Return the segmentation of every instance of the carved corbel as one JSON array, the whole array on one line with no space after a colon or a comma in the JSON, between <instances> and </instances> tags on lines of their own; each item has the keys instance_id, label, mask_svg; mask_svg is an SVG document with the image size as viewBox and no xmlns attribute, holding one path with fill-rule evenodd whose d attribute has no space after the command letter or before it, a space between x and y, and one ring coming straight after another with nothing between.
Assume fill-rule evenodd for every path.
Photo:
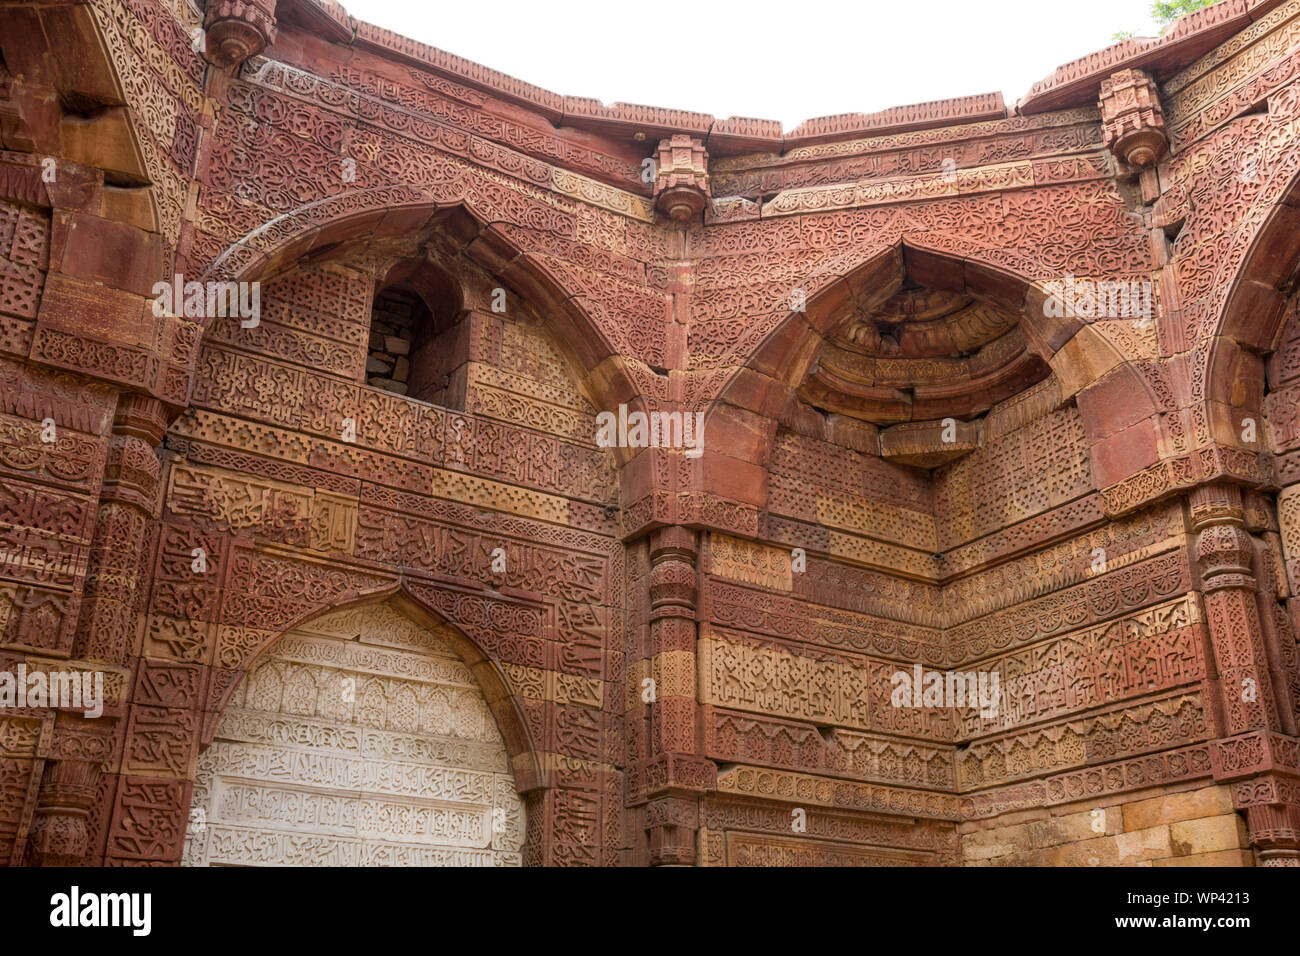
<instances>
[{"instance_id":1,"label":"carved corbel","mask_svg":"<svg viewBox=\"0 0 1300 956\"><path fill-rule=\"evenodd\" d=\"M275 42L277 31L275 14L276 0L209 0L204 19L205 41L203 55L208 61L221 68L234 69Z\"/></svg>"},{"instance_id":2,"label":"carved corbel","mask_svg":"<svg viewBox=\"0 0 1300 956\"><path fill-rule=\"evenodd\" d=\"M1106 146L1123 162L1142 168L1153 167L1167 152L1169 142L1157 84L1148 74L1141 70L1130 69L1119 71L1102 81L1099 105L1102 114L1103 136Z\"/></svg>"},{"instance_id":3,"label":"carved corbel","mask_svg":"<svg viewBox=\"0 0 1300 956\"><path fill-rule=\"evenodd\" d=\"M710 201L710 190L707 166L707 154L701 141L685 134L660 141L658 149L654 196L656 208L674 222L687 222L699 215Z\"/></svg>"}]
</instances>

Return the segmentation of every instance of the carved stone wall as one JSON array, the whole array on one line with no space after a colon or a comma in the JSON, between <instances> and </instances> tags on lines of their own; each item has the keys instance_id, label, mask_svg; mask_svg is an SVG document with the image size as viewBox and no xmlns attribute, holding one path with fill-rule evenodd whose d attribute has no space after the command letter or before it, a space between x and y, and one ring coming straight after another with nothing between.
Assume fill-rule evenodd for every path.
<instances>
[{"instance_id":1,"label":"carved stone wall","mask_svg":"<svg viewBox=\"0 0 1300 956\"><path fill-rule=\"evenodd\" d=\"M0 861L16 864L290 861L284 821L318 828L313 859L599 865L1295 864L1300 861L1300 529L1296 282L1300 252L1300 0L1231 0L1185 17L1157 40L1128 40L1060 68L1009 110L998 93L781 125L560 96L364 23L322 0L193 5L186 0L0 1L0 666L102 673L106 706L93 720L65 706L0 710ZM412 395L375 386L371 321L377 291L394 283L434 316L435 336L411 343ZM602 413L702 416L702 443L596 442ZM258 289L256 319L158 304L155 283L176 278ZM961 673L997 682L992 705L897 698L900 676ZM351 621L378 606L414 621L404 649L329 635L321 620ZM450 733L431 702L450 683L482 732ZM324 686L347 670L359 685L345 715ZM318 746L343 776L307 780ZM383 718L361 693L383 681Z\"/></svg>"},{"instance_id":2,"label":"carved stone wall","mask_svg":"<svg viewBox=\"0 0 1300 956\"><path fill-rule=\"evenodd\" d=\"M616 772L615 736L604 734L620 655L605 650L621 630L621 598L609 585L621 574L622 548L612 536L613 469L606 452L595 446L594 410L573 384L568 363L544 329L513 296L505 313L490 312L491 278L462 269L468 314L461 319L447 402L462 411L407 399L363 384L370 300L387 260L410 251L410 241L359 246L327 267L295 269L264 285L267 314L258 329L215 321L199 355L191 413L178 419L169 435L165 514L215 541L214 555L228 547L226 585L213 595L214 626L204 626L187 653L213 661L236 680L252 656L290 622L347 595L393 586L453 624L494 667L496 712L510 715L517 727L506 731L511 771L527 799L570 800L585 812L553 813L534 807L524 857L536 864L573 854L594 863L615 852L622 838L619 809L605 794ZM155 613L145 640L164 640L187 623ZM410 860L465 862L489 858L478 851L408 856ZM150 654L176 652L166 642L146 649ZM588 828L604 813L608 830Z\"/></svg>"}]
</instances>

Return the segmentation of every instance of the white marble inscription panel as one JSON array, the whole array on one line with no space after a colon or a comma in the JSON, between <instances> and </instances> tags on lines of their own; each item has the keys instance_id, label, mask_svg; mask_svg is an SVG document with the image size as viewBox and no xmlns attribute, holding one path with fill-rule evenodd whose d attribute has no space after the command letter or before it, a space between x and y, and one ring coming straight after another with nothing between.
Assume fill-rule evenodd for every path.
<instances>
[{"instance_id":1,"label":"white marble inscription panel","mask_svg":"<svg viewBox=\"0 0 1300 956\"><path fill-rule=\"evenodd\" d=\"M184 861L186 865L494 866L519 865L524 834L523 806L514 788L503 739L471 672L437 631L424 629L387 603L329 614L281 637L237 690L217 729L214 742L199 758Z\"/></svg>"}]
</instances>

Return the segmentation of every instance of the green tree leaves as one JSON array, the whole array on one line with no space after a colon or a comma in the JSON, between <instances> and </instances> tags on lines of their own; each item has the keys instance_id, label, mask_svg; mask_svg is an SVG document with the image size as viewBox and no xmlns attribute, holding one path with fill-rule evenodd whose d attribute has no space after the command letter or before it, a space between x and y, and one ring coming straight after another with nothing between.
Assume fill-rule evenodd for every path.
<instances>
[{"instance_id":1,"label":"green tree leaves","mask_svg":"<svg viewBox=\"0 0 1300 956\"><path fill-rule=\"evenodd\" d=\"M1161 28L1161 33L1174 21L1182 16L1208 6L1217 0L1161 0L1156 0L1151 4L1150 15Z\"/></svg>"}]
</instances>

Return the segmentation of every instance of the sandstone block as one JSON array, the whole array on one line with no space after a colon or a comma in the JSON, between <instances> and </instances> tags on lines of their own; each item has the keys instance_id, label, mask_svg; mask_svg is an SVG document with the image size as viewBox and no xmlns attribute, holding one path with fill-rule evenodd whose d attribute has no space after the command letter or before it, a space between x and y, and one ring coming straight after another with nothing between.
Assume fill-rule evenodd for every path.
<instances>
[{"instance_id":1,"label":"sandstone block","mask_svg":"<svg viewBox=\"0 0 1300 956\"><path fill-rule=\"evenodd\" d=\"M1165 858L1172 855L1168 827L1162 826L1129 833L1122 833L1063 845L1042 851L1042 862L1047 865L1080 866L1129 866L1152 860Z\"/></svg>"},{"instance_id":2,"label":"sandstone block","mask_svg":"<svg viewBox=\"0 0 1300 956\"><path fill-rule=\"evenodd\" d=\"M1026 852L1034 848L1029 824L1017 826L1007 827L964 834L962 838L962 852L966 861L990 860L1016 853Z\"/></svg>"},{"instance_id":3,"label":"sandstone block","mask_svg":"<svg viewBox=\"0 0 1300 956\"><path fill-rule=\"evenodd\" d=\"M1100 836L1118 834L1124 829L1122 816L1117 807L1097 808L1101 813L1097 816L1090 810L1058 816L1032 825L1034 833L1034 846L1044 847L1095 839Z\"/></svg>"},{"instance_id":4,"label":"sandstone block","mask_svg":"<svg viewBox=\"0 0 1300 956\"><path fill-rule=\"evenodd\" d=\"M1233 811L1229 789L1225 787L1210 787L1201 790L1165 795L1125 805L1122 809L1124 829L1130 831L1165 823L1171 823L1225 814Z\"/></svg>"},{"instance_id":5,"label":"sandstone block","mask_svg":"<svg viewBox=\"0 0 1300 956\"><path fill-rule=\"evenodd\" d=\"M1232 849L1163 859L1152 861L1154 867L1178 867L1182 866L1207 867L1245 867L1254 865L1253 855L1250 850Z\"/></svg>"},{"instance_id":6,"label":"sandstone block","mask_svg":"<svg viewBox=\"0 0 1300 956\"><path fill-rule=\"evenodd\" d=\"M1244 822L1235 812L1219 816L1174 823L1169 826L1174 851L1173 855L1187 856L1237 848L1248 843Z\"/></svg>"},{"instance_id":7,"label":"sandstone block","mask_svg":"<svg viewBox=\"0 0 1300 956\"><path fill-rule=\"evenodd\" d=\"M393 380L388 378L378 377L373 377L367 380L369 385L401 395L407 394L408 387L406 383Z\"/></svg>"},{"instance_id":8,"label":"sandstone block","mask_svg":"<svg viewBox=\"0 0 1300 956\"><path fill-rule=\"evenodd\" d=\"M1121 865L1133 863L1140 860L1151 860L1168 856L1171 848L1170 828L1165 826L1158 826L1119 834L1115 838L1118 861Z\"/></svg>"}]
</instances>

